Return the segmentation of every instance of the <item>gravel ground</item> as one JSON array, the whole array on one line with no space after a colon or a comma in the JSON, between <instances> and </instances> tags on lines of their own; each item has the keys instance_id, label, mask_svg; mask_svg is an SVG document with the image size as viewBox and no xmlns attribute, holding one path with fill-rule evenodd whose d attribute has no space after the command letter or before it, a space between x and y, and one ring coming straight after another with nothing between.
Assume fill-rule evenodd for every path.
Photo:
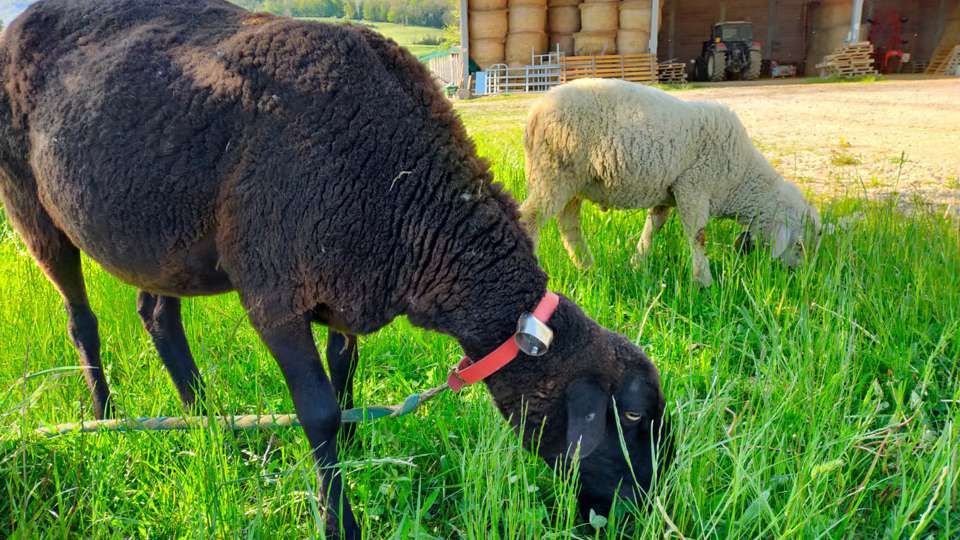
<instances>
[{"instance_id":1,"label":"gravel ground","mask_svg":"<svg viewBox=\"0 0 960 540\"><path fill-rule=\"evenodd\" d=\"M820 196L831 197L844 194L877 197L899 194L908 200L918 196L932 203L946 205L960 211L960 79L913 78L889 78L880 82L812 84L734 84L674 92L675 96L687 100L710 100L725 103L739 115L757 145L783 175ZM458 104L458 108L469 109L490 107L498 113L518 112L527 108L533 97L486 98Z\"/></svg>"}]
</instances>

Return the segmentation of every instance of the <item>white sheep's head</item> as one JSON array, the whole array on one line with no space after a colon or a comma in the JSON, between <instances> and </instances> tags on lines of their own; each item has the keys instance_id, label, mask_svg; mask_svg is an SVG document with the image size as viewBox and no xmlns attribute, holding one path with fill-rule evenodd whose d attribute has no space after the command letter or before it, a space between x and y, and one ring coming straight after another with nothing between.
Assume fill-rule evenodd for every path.
<instances>
[{"instance_id":1,"label":"white sheep's head","mask_svg":"<svg viewBox=\"0 0 960 540\"><path fill-rule=\"evenodd\" d=\"M772 257L781 259L790 269L800 265L806 257L815 253L819 246L821 231L821 223L818 211L806 201L797 187L790 182L783 182L777 194L773 219L769 220L763 232L771 247Z\"/></svg>"}]
</instances>

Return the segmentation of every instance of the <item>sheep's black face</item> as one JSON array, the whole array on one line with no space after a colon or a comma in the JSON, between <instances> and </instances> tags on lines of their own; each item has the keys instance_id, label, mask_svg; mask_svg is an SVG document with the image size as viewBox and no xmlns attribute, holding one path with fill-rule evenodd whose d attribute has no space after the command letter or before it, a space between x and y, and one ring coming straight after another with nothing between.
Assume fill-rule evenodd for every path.
<instances>
[{"instance_id":1,"label":"sheep's black face","mask_svg":"<svg viewBox=\"0 0 960 540\"><path fill-rule=\"evenodd\" d=\"M637 503L641 495L649 489L655 466L659 465L663 471L665 452L654 450L668 446L658 442L670 439L663 428L663 400L656 371L651 367L648 373L629 372L612 394L604 390L594 381L580 379L573 382L567 387L567 442L570 449L568 453L578 456L580 461L580 485L579 504L581 514L586 517L592 508L598 514L607 515L616 493L622 499ZM579 454L572 453L579 443Z\"/></svg>"}]
</instances>

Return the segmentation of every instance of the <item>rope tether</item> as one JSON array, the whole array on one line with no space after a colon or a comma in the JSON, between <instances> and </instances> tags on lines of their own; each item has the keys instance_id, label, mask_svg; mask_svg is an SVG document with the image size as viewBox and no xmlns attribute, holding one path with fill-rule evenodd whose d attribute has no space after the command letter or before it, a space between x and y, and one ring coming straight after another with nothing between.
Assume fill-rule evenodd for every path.
<instances>
[{"instance_id":1,"label":"rope tether","mask_svg":"<svg viewBox=\"0 0 960 540\"><path fill-rule=\"evenodd\" d=\"M37 428L36 432L43 435L54 436L76 432L167 430L185 430L206 428L212 421L221 427L236 430L300 426L297 415L293 414L269 414L267 415L249 415L173 417L145 417L130 419L111 419L59 424ZM359 407L341 411L341 423L357 423L376 420L386 417L397 417L409 414L428 401L449 388L445 383L434 388L408 396L402 403L390 406Z\"/></svg>"}]
</instances>

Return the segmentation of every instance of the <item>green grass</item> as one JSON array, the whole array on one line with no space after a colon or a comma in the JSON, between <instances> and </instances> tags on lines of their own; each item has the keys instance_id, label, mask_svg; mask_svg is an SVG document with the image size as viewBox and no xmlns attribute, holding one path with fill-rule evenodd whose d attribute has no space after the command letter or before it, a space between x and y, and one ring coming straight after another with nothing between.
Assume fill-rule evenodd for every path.
<instances>
[{"instance_id":1,"label":"green grass","mask_svg":"<svg viewBox=\"0 0 960 540\"><path fill-rule=\"evenodd\" d=\"M960 367L960 241L957 224L932 211L901 214L891 205L844 199L821 205L826 222L843 224L842 216L863 216L827 235L815 260L795 272L786 271L761 252L738 258L731 247L737 230L731 223L711 224L708 249L717 283L707 291L690 282L690 258L677 219L669 220L645 265L634 271L628 262L642 227L644 212L602 212L588 204L584 226L598 264L588 272L577 271L566 258L553 224L544 231L539 252L552 288L574 298L592 317L643 345L660 369L678 443L676 463L655 490L649 509L613 517L599 532L576 520L572 485L523 450L480 386L437 398L415 415L361 426L356 443L341 453L351 496L370 538L677 538L957 538L960 534ZM0 537L196 537L298 538L318 535L308 443L299 430L234 433L217 430L77 435L45 440L29 433L37 424L91 418L88 394L77 371L44 371L77 364L58 297L6 225L0 222ZM233 413L293 411L278 369L247 322L235 296L185 300L185 324L215 408ZM175 415L181 411L174 389L135 314L135 293L88 262L86 272L93 307L99 316L104 360L120 411L128 416ZM361 362L357 379L361 403L396 402L413 391L440 383L459 351L452 339L420 331L401 320L361 341ZM510 100L491 101L497 112L488 116L483 102L463 104L462 115L499 180L522 199L521 110L510 110Z\"/></svg>"},{"instance_id":2,"label":"green grass","mask_svg":"<svg viewBox=\"0 0 960 540\"><path fill-rule=\"evenodd\" d=\"M871 75L850 76L836 75L832 75L825 77L806 77L802 79L802 83L813 84L846 83L872 83L881 82L885 80L884 76L877 74Z\"/></svg>"},{"instance_id":3,"label":"green grass","mask_svg":"<svg viewBox=\"0 0 960 540\"><path fill-rule=\"evenodd\" d=\"M425 54L447 48L441 45L426 45L417 43L426 38L437 40L443 39L444 30L439 28L399 24L383 22L359 21L349 21L338 18L310 18L310 20L337 23L350 22L354 24L360 24L374 29L386 36L394 40L400 45L408 49L416 56L421 56Z\"/></svg>"}]
</instances>

